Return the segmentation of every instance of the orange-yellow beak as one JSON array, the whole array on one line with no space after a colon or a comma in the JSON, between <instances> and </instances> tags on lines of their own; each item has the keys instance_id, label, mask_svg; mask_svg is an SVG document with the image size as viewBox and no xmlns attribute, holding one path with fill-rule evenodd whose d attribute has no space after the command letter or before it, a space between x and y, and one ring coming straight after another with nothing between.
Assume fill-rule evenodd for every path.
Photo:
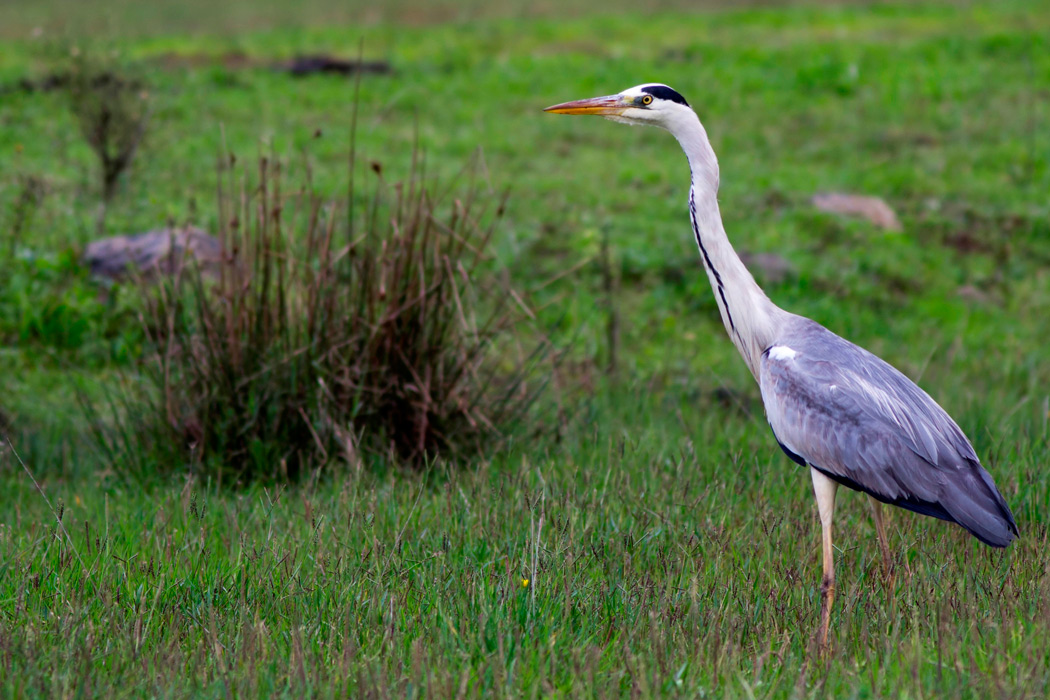
<instances>
[{"instance_id":1,"label":"orange-yellow beak","mask_svg":"<svg viewBox=\"0 0 1050 700\"><path fill-rule=\"evenodd\" d=\"M612 95L568 102L548 107L543 111L558 114L581 115L621 115L629 106L620 95Z\"/></svg>"}]
</instances>

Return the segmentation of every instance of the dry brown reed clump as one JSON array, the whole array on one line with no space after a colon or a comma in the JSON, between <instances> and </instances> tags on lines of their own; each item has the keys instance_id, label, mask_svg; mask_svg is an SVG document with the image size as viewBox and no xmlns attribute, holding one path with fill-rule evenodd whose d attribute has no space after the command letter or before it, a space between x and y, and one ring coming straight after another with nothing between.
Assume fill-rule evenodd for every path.
<instances>
[{"instance_id":1,"label":"dry brown reed clump","mask_svg":"<svg viewBox=\"0 0 1050 700\"><path fill-rule=\"evenodd\" d=\"M367 206L326 202L308 187L286 195L280 164L262 158L253 177L235 176L232 156L224 162L219 200L220 235L224 251L222 264L207 277L192 265L174 266L182 272L145 295L143 321L154 352L146 359L143 391L125 392L115 408L116 428L98 430L98 437L112 459L126 469L144 473L188 467L225 483L296 476L305 468L375 455L418 466L435 457L468 456L490 447L528 417L536 392L527 378L543 348L524 353L513 332L529 314L520 298L505 282L489 252L489 243L503 212L503 201L487 196L471 181L461 199L437 200L418 171L391 188L379 180Z\"/></svg>"}]
</instances>

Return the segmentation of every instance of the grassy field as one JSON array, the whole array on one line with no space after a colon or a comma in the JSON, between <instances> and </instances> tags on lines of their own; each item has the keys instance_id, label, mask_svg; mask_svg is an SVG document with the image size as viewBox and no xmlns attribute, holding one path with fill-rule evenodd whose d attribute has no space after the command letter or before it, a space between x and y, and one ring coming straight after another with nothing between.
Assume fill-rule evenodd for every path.
<instances>
[{"instance_id":1,"label":"grassy field","mask_svg":"<svg viewBox=\"0 0 1050 700\"><path fill-rule=\"evenodd\" d=\"M1050 6L1032 1L755 7L688 12L682 3L639 15L574 1L568 21L541 7L445 3L428 10L406 1L354 23L356 9L311 1L292 26L276 2L250 20L234 9L164 3L150 16L114 11L96 25L60 0L0 7L0 406L10 438L51 502L45 501L10 450L0 451L0 684L5 697L418 697L422 696L1045 697L1050 694L1050 356L1046 349L1050 312ZM145 142L106 214L108 233L136 232L176 221L216 228L216 159L224 144L247 160L272 152L333 197L345 191L354 81L328 75L295 79L269 66L301 52L355 56L362 41L365 57L390 61L392 72L360 81L357 179L397 181L409 172L416 143L435 182L448 183L474 160L492 197L509 187L510 199L496 241L497 255L569 352L564 377L535 410L542 431L482 460L440 465L425 476L377 460L358 470L334 462L308 483L220 489L202 479L126 480L92 448L75 388L94 393L133 372L140 345L128 292L108 296L76 266L77 251L96 234L99 196L93 160L60 92L22 91L16 81L63 69L73 48L129 65L147 83L153 114ZM720 156L725 227L740 250L780 253L794 271L762 282L773 300L880 354L922 384L961 424L1013 509L1022 537L1006 551L991 551L954 526L894 509L890 521L898 576L884 584L866 499L842 490L836 522L839 587L830 657L818 657L810 641L819 609L819 529L808 475L780 454L764 420L757 388L723 331L687 225L687 166L672 138L658 131L542 114L548 104L617 91L651 79L672 84L696 107ZM898 211L905 231L895 234L813 210L808 198L825 189L881 195ZM605 377L609 307L621 322L617 373ZM617 284L609 296L600 263L606 239ZM39 190L30 218L21 217L29 183Z\"/></svg>"}]
</instances>

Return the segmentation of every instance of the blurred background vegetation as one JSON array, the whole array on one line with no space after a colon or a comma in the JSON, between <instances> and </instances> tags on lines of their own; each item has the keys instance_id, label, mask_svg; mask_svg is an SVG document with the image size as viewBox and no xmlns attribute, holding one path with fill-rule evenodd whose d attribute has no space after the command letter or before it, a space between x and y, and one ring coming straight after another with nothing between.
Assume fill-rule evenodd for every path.
<instances>
[{"instance_id":1,"label":"blurred background vegetation","mask_svg":"<svg viewBox=\"0 0 1050 700\"><path fill-rule=\"evenodd\" d=\"M291 694L622 693L871 696L910 694L1045 696L1050 680L1047 551L1050 271L1050 9L1040 2L750 3L503 2L97 3L16 0L0 7L0 427L56 507L39 496L8 446L1 450L3 685L11 693ZM548 104L620 90L648 80L674 85L700 113L721 161L721 213L739 251L776 255L754 269L772 299L879 354L924 386L963 426L1014 510L1024 538L1004 554L992 554L944 523L894 513L902 576L888 588L873 573L872 529L860 498L842 498L842 601L834 663L817 665L807 644L820 563L808 478L779 455L764 422L756 386L724 334L688 228L686 162L666 133L542 114ZM84 252L100 238L195 226L228 246L219 261L114 281L93 276ZM812 195L829 191L879 196L898 214L900 231L816 209ZM370 65L359 75L292 70L302 58ZM139 673L142 649L154 658L147 678ZM327 312L320 332L308 310Z\"/></svg>"}]
</instances>

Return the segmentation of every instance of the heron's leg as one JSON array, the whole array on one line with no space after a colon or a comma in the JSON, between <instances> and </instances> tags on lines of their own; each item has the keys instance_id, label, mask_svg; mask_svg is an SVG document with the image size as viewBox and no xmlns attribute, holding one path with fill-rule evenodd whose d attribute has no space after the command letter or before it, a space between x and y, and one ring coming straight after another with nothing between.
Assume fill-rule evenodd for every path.
<instances>
[{"instance_id":1,"label":"heron's leg","mask_svg":"<svg viewBox=\"0 0 1050 700\"><path fill-rule=\"evenodd\" d=\"M832 538L832 524L837 483L817 470L810 468L822 529L823 575L821 586L821 621L815 638L821 653L825 653L829 647L827 642L831 611L835 594L835 583Z\"/></svg>"},{"instance_id":2,"label":"heron's leg","mask_svg":"<svg viewBox=\"0 0 1050 700\"><path fill-rule=\"evenodd\" d=\"M878 544L881 552L884 580L888 581L892 580L892 559L890 553L888 539L886 533L884 516L881 502L870 496L870 501L872 508L876 527Z\"/></svg>"}]
</instances>

